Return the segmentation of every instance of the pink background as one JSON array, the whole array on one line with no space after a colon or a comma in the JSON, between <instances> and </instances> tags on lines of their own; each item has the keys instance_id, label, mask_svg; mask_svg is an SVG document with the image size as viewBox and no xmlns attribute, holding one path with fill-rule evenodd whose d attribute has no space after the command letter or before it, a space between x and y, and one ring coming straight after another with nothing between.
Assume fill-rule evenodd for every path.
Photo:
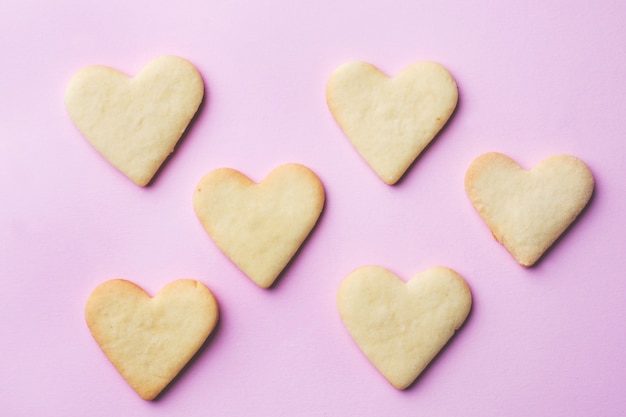
<instances>
[{"instance_id":1,"label":"pink background","mask_svg":"<svg viewBox=\"0 0 626 417\"><path fill-rule=\"evenodd\" d=\"M427 1L423 0L347 1L149 1L7 0L0 7L0 284L0 414L7 416L531 416L623 416L626 412L626 315L625 198L626 3L620 0ZM150 60L165 53L185 57L197 66L207 85L207 99L190 131L151 187L139 188L108 165L81 137L66 114L63 102L64 88L74 73L86 65L105 64L134 75ZM434 265L447 265L464 276L473 290L474 307L465 327L410 389L397 392L367 361L348 336L335 309L335 293L344 275L367 263L388 267L405 280ZM211 288L220 302L222 318L217 334L175 383L155 402L142 401L111 366L92 339L83 319L84 302L96 285L118 276L132 280L153 294L175 278L196 278ZM276 166L289 162L300 162L316 171L326 186L327 205L316 230L273 290L261 290L244 277L216 248L195 217L190 199L196 182L208 171L225 166L238 169L258 181ZM337 66L352 59L369 61L391 75L417 60L435 60L449 68L460 88L459 108L445 130L396 187L385 186L353 150L327 110L324 93L326 79ZM487 151L505 152L527 168L554 153L576 154L590 166L597 181L595 196L585 214L536 268L522 269L492 237L464 195L463 176L472 159Z\"/></svg>"}]
</instances>

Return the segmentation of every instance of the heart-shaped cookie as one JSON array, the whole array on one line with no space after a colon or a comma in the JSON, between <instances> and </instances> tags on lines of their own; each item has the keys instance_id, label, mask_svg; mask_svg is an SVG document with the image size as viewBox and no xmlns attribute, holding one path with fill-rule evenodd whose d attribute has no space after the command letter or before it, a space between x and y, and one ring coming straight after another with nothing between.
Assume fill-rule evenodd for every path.
<instances>
[{"instance_id":1,"label":"heart-shaped cookie","mask_svg":"<svg viewBox=\"0 0 626 417\"><path fill-rule=\"evenodd\" d=\"M356 61L344 64L334 71L327 83L326 95L328 105L337 122L354 147L386 184L395 184L424 149L433 139L446 123L455 109L458 98L458 91L455 81L449 72L441 65L433 62L419 62L408 67L393 79L388 77L371 64Z\"/></svg>"},{"instance_id":2,"label":"heart-shaped cookie","mask_svg":"<svg viewBox=\"0 0 626 417\"><path fill-rule=\"evenodd\" d=\"M466 283L456 272L444 267L435 267L421 273L405 283L388 270L375 266L368 266L356 270L345 278L338 291L337 304L342 319L349 333L366 356L394 387L405 390L418 376L445 345L468 316L472 302L471 293Z\"/></svg>"},{"instance_id":3,"label":"heart-shaped cookie","mask_svg":"<svg viewBox=\"0 0 626 417\"><path fill-rule=\"evenodd\" d=\"M102 350L130 386L145 400L152 400L163 390L182 369L200 348L214 329L218 319L218 305L210 290L200 282L186 279L174 281L165 287L153 298L132 282L118 279L104 282L94 290L86 303L85 318L92 335Z\"/></svg>"},{"instance_id":4,"label":"heart-shaped cookie","mask_svg":"<svg viewBox=\"0 0 626 417\"><path fill-rule=\"evenodd\" d=\"M224 254L261 288L269 288L300 247L318 220L324 205L325 195L322 183L310 169L298 164L287 164L274 169L261 183L257 184L241 173L233 169L225 168L212 171L201 180L196 188L193 202L195 211L200 221L212 239Z\"/></svg>"},{"instance_id":5,"label":"heart-shaped cookie","mask_svg":"<svg viewBox=\"0 0 626 417\"><path fill-rule=\"evenodd\" d=\"M476 210L485 222L496 239L501 242L519 263L524 266L532 266L579 215L591 198L594 187L594 179L588 167L578 158L567 155L556 155L542 161L528 172L507 156L499 153L488 153L480 156L472 162L466 173L465 182L466 192Z\"/></svg>"},{"instance_id":6,"label":"heart-shaped cookie","mask_svg":"<svg viewBox=\"0 0 626 417\"><path fill-rule=\"evenodd\" d=\"M193 65L184 59L172 56L163 56L152 61L134 78L130 78L114 69L103 66L92 66L84 68L73 77L66 89L65 102L69 115L82 134L104 158L138 185L146 186L172 151L199 107L204 95L204 86L201 76Z\"/></svg>"}]
</instances>

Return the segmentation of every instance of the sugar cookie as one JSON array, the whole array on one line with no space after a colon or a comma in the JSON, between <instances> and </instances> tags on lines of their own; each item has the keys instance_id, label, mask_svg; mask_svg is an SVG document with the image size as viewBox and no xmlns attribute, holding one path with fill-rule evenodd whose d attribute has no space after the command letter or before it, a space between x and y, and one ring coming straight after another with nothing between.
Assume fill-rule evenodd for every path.
<instances>
[{"instance_id":1,"label":"sugar cookie","mask_svg":"<svg viewBox=\"0 0 626 417\"><path fill-rule=\"evenodd\" d=\"M465 321L471 308L472 300L470 290L465 281L455 272L445 267L436 267L420 273L405 284L391 272L378 266L368 266L356 270L345 278L338 291L337 302L340 315L349 333L366 356L395 388L404 389L409 387Z\"/></svg>"},{"instance_id":2,"label":"sugar cookie","mask_svg":"<svg viewBox=\"0 0 626 417\"><path fill-rule=\"evenodd\" d=\"M193 65L184 59L172 56L163 56L152 61L134 78L130 78L114 69L103 66L92 66L84 68L73 77L66 89L65 102L68 113L80 132L106 160L138 185L143 186L148 184L179 141L202 101L204 93L204 86L201 76Z\"/></svg>"},{"instance_id":3,"label":"sugar cookie","mask_svg":"<svg viewBox=\"0 0 626 417\"><path fill-rule=\"evenodd\" d=\"M500 153L488 153L480 156L472 162L466 173L465 182L466 192L474 207L494 235L522 266L532 266L569 226L581 212L591 198L594 187L594 179L588 167L578 158L567 155L556 155L546 159L527 172L510 158Z\"/></svg>"},{"instance_id":4,"label":"sugar cookie","mask_svg":"<svg viewBox=\"0 0 626 417\"><path fill-rule=\"evenodd\" d=\"M199 349L214 329L218 319L218 304L208 288L199 282L185 279L172 282L165 287L153 298L132 282L119 279L106 281L94 290L86 303L85 318L92 335L104 353L130 386L145 400L152 400L169 384Z\"/></svg>"},{"instance_id":5,"label":"sugar cookie","mask_svg":"<svg viewBox=\"0 0 626 417\"><path fill-rule=\"evenodd\" d=\"M455 109L458 98L458 89L452 76L442 65L432 62L419 62L411 65L394 78L388 77L371 64L356 61L344 64L334 71L327 83L326 95L328 105L337 122L354 147L386 184L395 184L424 149L433 139L446 123Z\"/></svg>"},{"instance_id":6,"label":"sugar cookie","mask_svg":"<svg viewBox=\"0 0 626 417\"><path fill-rule=\"evenodd\" d=\"M237 170L226 168L215 170L206 175L199 183L194 194L194 209L201 223L216 244L226 256L260 287L269 288L300 247L316 223L324 205L325 196L323 186L318 177L309 169L299 164L288 164L276 168L258 185Z\"/></svg>"}]
</instances>

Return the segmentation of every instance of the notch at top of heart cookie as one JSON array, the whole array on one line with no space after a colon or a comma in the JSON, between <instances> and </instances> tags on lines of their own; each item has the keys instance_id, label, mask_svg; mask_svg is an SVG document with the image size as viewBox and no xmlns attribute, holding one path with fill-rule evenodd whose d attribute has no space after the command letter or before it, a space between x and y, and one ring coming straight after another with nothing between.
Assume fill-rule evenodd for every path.
<instances>
[{"instance_id":1,"label":"notch at top of heart cookie","mask_svg":"<svg viewBox=\"0 0 626 417\"><path fill-rule=\"evenodd\" d=\"M391 185L396 183L447 122L456 107L458 99L458 89L454 79L447 69L437 63L428 61L418 62L408 67L395 77L390 78L373 65L363 62L356 61L344 64L334 71L327 82L326 95L328 105L337 122L354 147L384 182Z\"/></svg>"},{"instance_id":2,"label":"notch at top of heart cookie","mask_svg":"<svg viewBox=\"0 0 626 417\"><path fill-rule=\"evenodd\" d=\"M79 131L107 161L138 185L145 186L150 182L160 167L173 150L202 102L204 94L204 83L196 68L187 60L173 56L163 56L150 62L136 77L132 78L112 68L98 65L86 67L73 76L66 89L65 102L68 113Z\"/></svg>"},{"instance_id":3,"label":"notch at top of heart cookie","mask_svg":"<svg viewBox=\"0 0 626 417\"><path fill-rule=\"evenodd\" d=\"M489 228L496 239L502 243L505 247L522 266L533 266L547 250L581 213L593 194L594 180L592 173L583 161L571 155L555 155L543 160L532 169L526 170L510 158L500 153L493 152L481 155L473 161L466 172L465 183L466 192L472 204Z\"/></svg>"}]
</instances>

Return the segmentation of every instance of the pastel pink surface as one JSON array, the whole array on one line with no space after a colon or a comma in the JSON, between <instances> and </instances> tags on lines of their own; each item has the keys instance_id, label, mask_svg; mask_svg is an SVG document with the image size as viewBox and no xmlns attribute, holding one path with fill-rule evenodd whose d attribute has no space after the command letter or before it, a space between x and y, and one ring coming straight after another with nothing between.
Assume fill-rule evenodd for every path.
<instances>
[{"instance_id":1,"label":"pastel pink surface","mask_svg":"<svg viewBox=\"0 0 626 417\"><path fill-rule=\"evenodd\" d=\"M2 74L0 81L0 292L4 297L0 307L0 415L23 416L91 415L284 416L486 416L623 416L626 410L623 385L626 366L625 194L626 130L624 119L626 56L625 2L611 0L560 2L549 1L487 2L390 0L384 2L334 1L204 2L197 0L170 2L28 2L9 0L0 15ZM150 187L139 188L103 161L74 128L63 106L63 91L72 75L85 65L104 64L134 75L151 59L168 53L183 56L198 66L207 86L205 103L186 137ZM468 281L474 296L473 311L461 332L408 391L396 391L365 359L342 326L335 305L335 293L344 275L365 264L382 265L406 279L436 264L453 268ZM144 402L126 385L92 340L83 318L84 302L99 283L119 277L130 279L153 294L177 278L199 279L213 291L221 306L221 321L214 339L157 402ZM219 252L194 216L191 199L195 184L208 170L230 166L259 181L275 167L289 161L311 167L325 184L328 202L316 230L272 291L255 287ZM368 61L392 75L417 60L437 60L449 69L459 85L460 103L450 123L396 187L384 185L349 145L327 109L324 96L326 79L339 64L355 59ZM522 269L489 234L463 192L463 176L472 159L487 151L504 152L527 168L554 153L570 153L586 161L596 177L596 192L585 214L534 269Z\"/></svg>"}]
</instances>

